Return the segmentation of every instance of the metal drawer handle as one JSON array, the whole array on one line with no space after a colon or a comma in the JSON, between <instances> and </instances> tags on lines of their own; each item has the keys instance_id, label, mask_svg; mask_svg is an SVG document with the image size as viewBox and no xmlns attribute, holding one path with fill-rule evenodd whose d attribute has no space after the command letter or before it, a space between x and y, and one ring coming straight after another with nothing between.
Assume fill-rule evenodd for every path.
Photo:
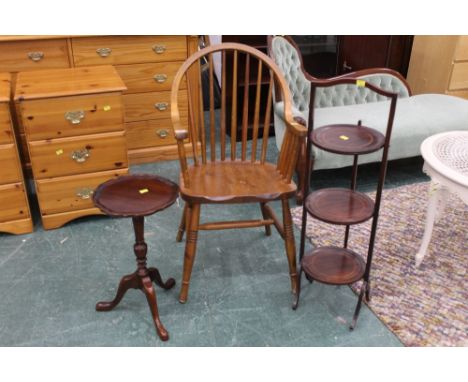
<instances>
[{"instance_id":1,"label":"metal drawer handle","mask_svg":"<svg viewBox=\"0 0 468 382\"><path fill-rule=\"evenodd\" d=\"M111 48L98 48L96 51L96 52L99 56L104 58L109 56L111 54L112 50Z\"/></svg>"},{"instance_id":2,"label":"metal drawer handle","mask_svg":"<svg viewBox=\"0 0 468 382\"><path fill-rule=\"evenodd\" d=\"M80 124L82 119L85 117L85 111L83 110L78 110L76 111L70 111L65 113L65 119L69 121L72 124Z\"/></svg>"},{"instance_id":3,"label":"metal drawer handle","mask_svg":"<svg viewBox=\"0 0 468 382\"><path fill-rule=\"evenodd\" d=\"M157 54L161 54L165 52L166 50L166 46L164 45L154 45L152 48L155 53Z\"/></svg>"},{"instance_id":4,"label":"metal drawer handle","mask_svg":"<svg viewBox=\"0 0 468 382\"><path fill-rule=\"evenodd\" d=\"M71 153L71 157L74 161L78 163L82 163L86 161L90 156L90 152L89 150L85 148L86 149L76 150Z\"/></svg>"},{"instance_id":5,"label":"metal drawer handle","mask_svg":"<svg viewBox=\"0 0 468 382\"><path fill-rule=\"evenodd\" d=\"M153 77L156 82L160 83L164 83L167 79L168 78L166 74L155 74L157 75L153 75L155 76Z\"/></svg>"},{"instance_id":6,"label":"metal drawer handle","mask_svg":"<svg viewBox=\"0 0 468 382\"><path fill-rule=\"evenodd\" d=\"M158 103L154 104L155 108L159 110L159 111L163 111L167 110L168 106L168 103L166 102L161 102L163 103Z\"/></svg>"},{"instance_id":7,"label":"metal drawer handle","mask_svg":"<svg viewBox=\"0 0 468 382\"><path fill-rule=\"evenodd\" d=\"M156 132L156 133L159 137L163 139L167 137L169 135L169 131L166 129L158 129Z\"/></svg>"},{"instance_id":8,"label":"metal drawer handle","mask_svg":"<svg viewBox=\"0 0 468 382\"><path fill-rule=\"evenodd\" d=\"M29 59L30 59L34 62L38 62L42 60L44 57L44 53L39 51L35 52L29 52L28 55Z\"/></svg>"},{"instance_id":9,"label":"metal drawer handle","mask_svg":"<svg viewBox=\"0 0 468 382\"><path fill-rule=\"evenodd\" d=\"M90 188L86 187L75 190L77 191L76 192L76 196L84 200L90 199L94 192L94 190Z\"/></svg>"}]
</instances>

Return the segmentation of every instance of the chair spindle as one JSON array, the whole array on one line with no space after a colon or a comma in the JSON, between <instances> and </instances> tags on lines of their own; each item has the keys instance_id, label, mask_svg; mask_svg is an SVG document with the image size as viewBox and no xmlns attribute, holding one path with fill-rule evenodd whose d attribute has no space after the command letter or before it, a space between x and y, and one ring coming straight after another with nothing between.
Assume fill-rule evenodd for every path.
<instances>
[{"instance_id":1,"label":"chair spindle","mask_svg":"<svg viewBox=\"0 0 468 382\"><path fill-rule=\"evenodd\" d=\"M210 114L210 155L212 163L216 160L216 148L215 143L216 137L215 133L216 129L215 122L214 98L214 84L215 78L214 80L213 59L213 55L212 53L208 55L209 61L209 98L210 106L209 104Z\"/></svg>"},{"instance_id":2,"label":"chair spindle","mask_svg":"<svg viewBox=\"0 0 468 382\"><path fill-rule=\"evenodd\" d=\"M192 91L192 85L190 79L188 75L186 75L187 84L188 90L188 97L189 119L189 138L192 143L193 160L195 165L198 166L198 147L197 143L199 135L198 134L198 126L197 128L198 122L195 117L195 113L193 104Z\"/></svg>"},{"instance_id":3,"label":"chair spindle","mask_svg":"<svg viewBox=\"0 0 468 382\"><path fill-rule=\"evenodd\" d=\"M263 130L262 146L261 161L262 165L266 160L266 156L268 141L270 125L270 118L272 101L272 97L274 82L274 78L272 73L270 70L270 80L268 90L267 102L266 107L266 111Z\"/></svg>"},{"instance_id":4,"label":"chair spindle","mask_svg":"<svg viewBox=\"0 0 468 382\"><path fill-rule=\"evenodd\" d=\"M203 100L202 81L202 69L200 60L198 60L198 66L199 82L198 86L199 90L199 113L198 117L200 122L199 125L200 129L199 130L201 145L202 164L206 164L206 136L204 118L204 104Z\"/></svg>"},{"instance_id":5,"label":"chair spindle","mask_svg":"<svg viewBox=\"0 0 468 382\"><path fill-rule=\"evenodd\" d=\"M262 67L262 61L258 59L258 71L256 91L255 107L254 114L253 126L252 139L252 148L251 161L252 163L256 161L257 142L258 138L259 122L260 105L261 93Z\"/></svg>"},{"instance_id":6,"label":"chair spindle","mask_svg":"<svg viewBox=\"0 0 468 382\"><path fill-rule=\"evenodd\" d=\"M221 96L220 128L221 154L221 160L224 161L226 154L226 95L226 52L222 50L222 63Z\"/></svg>"},{"instance_id":7,"label":"chair spindle","mask_svg":"<svg viewBox=\"0 0 468 382\"><path fill-rule=\"evenodd\" d=\"M233 162L236 158L236 149L237 117L237 84L238 62L238 54L237 50L234 50L233 61L233 75L232 96L231 119L231 159Z\"/></svg>"},{"instance_id":8,"label":"chair spindle","mask_svg":"<svg viewBox=\"0 0 468 382\"><path fill-rule=\"evenodd\" d=\"M248 116L249 106L248 108L249 96L249 88L250 66L250 54L246 54L245 72L244 85L243 110L242 121L242 149L241 158L244 162L246 158L247 140Z\"/></svg>"}]
</instances>

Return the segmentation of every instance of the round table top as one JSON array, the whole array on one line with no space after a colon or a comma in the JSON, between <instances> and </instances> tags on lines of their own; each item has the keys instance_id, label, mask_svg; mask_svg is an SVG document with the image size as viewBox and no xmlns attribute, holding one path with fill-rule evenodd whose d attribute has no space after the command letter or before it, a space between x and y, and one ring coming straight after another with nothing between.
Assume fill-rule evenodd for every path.
<instances>
[{"instance_id":1,"label":"round table top","mask_svg":"<svg viewBox=\"0 0 468 382\"><path fill-rule=\"evenodd\" d=\"M160 176L143 174L137 174L135 175L125 175L105 182L98 186L93 195L93 199L95 206L108 215L113 216L129 216L133 217L150 215L166 208L173 204L177 200L179 189L178 185Z\"/></svg>"},{"instance_id":2,"label":"round table top","mask_svg":"<svg viewBox=\"0 0 468 382\"><path fill-rule=\"evenodd\" d=\"M452 131L434 135L424 140L421 146L421 153L426 163L437 172L449 179L464 186L468 187L468 131Z\"/></svg>"}]
</instances>

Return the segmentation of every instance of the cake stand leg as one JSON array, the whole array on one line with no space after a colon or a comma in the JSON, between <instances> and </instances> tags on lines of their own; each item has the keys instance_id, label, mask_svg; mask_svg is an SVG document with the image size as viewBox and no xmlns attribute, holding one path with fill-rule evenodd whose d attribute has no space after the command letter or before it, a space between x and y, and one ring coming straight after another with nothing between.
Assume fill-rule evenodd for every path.
<instances>
[{"instance_id":1,"label":"cake stand leg","mask_svg":"<svg viewBox=\"0 0 468 382\"><path fill-rule=\"evenodd\" d=\"M364 281L361 287L359 296L355 311L354 313L352 322L349 329L352 330L354 330L360 311L363 297L367 289L367 282Z\"/></svg>"}]
</instances>

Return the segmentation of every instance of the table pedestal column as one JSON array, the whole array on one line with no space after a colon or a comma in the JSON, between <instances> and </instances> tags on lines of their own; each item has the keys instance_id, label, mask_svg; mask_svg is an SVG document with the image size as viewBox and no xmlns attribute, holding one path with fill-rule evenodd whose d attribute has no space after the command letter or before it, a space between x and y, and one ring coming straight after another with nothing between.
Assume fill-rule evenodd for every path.
<instances>
[{"instance_id":1,"label":"table pedestal column","mask_svg":"<svg viewBox=\"0 0 468 382\"><path fill-rule=\"evenodd\" d=\"M169 335L160 320L158 310L155 290L152 282L154 282L164 289L171 289L175 284L175 280L171 277L164 283L158 269L153 267L147 268L147 245L144 240L144 216L132 217L136 241L134 247L134 251L137 263L137 269L134 273L124 276L121 280L115 297L112 301L106 302L98 302L96 305L96 311L109 311L117 306L124 296L128 289L139 289L143 291L147 299L156 329L158 336L164 341L168 340Z\"/></svg>"}]
</instances>

